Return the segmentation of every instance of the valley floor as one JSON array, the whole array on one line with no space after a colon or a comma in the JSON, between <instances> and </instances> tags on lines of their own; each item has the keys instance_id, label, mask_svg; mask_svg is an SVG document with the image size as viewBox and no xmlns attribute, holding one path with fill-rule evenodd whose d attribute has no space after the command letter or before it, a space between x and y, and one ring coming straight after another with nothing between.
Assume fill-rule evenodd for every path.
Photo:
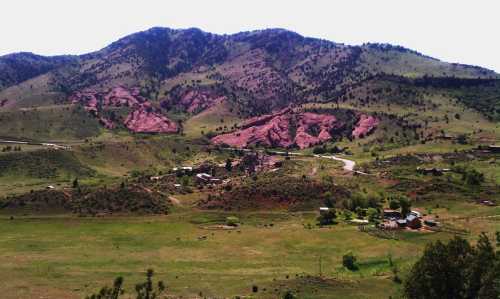
<instances>
[{"instance_id":1,"label":"valley floor","mask_svg":"<svg viewBox=\"0 0 500 299\"><path fill-rule=\"evenodd\" d=\"M316 214L311 212L283 213L279 212L231 213L197 211L190 208L177 207L170 216L85 218L63 215L41 217L4 215L0 219L0 286L3 298L80 298L97 290L106 283L110 285L116 276L123 275L130 295L132 286L141 279L146 268L154 268L157 278L166 281L168 295L190 298L200 296L233 298L238 295L253 298L275 298L289 288L299 293L301 298L385 298L391 295L397 297L400 284L393 282L388 260L389 255L404 274L428 241L451 238L452 234L441 232L398 232L395 240L382 239L359 231L356 226L342 222L327 228L319 228L314 225ZM433 212L444 218L456 218L454 225L468 228L472 240L482 229L491 232L500 229L500 207L491 208L464 203L449 202ZM206 227L222 222L229 215L239 216L243 225L233 230L213 230ZM342 254L352 250L358 258L360 269L353 273L342 268ZM180 202L190 203L190 196L179 197ZM252 293L252 286L258 286L258 292Z\"/></svg>"}]
</instances>

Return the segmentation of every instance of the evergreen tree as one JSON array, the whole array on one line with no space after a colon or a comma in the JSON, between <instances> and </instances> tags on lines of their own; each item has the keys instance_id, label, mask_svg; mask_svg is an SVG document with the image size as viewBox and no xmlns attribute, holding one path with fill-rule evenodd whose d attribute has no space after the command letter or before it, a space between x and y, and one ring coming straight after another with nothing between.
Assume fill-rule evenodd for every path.
<instances>
[{"instance_id":1,"label":"evergreen tree","mask_svg":"<svg viewBox=\"0 0 500 299\"><path fill-rule=\"evenodd\" d=\"M404 293L406 298L413 299L431 299L435 298L452 299L470 299L477 298L490 299L500 298L500 259L486 235L482 233L476 246L471 246L467 240L457 237L445 244L439 241L428 245L419 261L414 265L404 285Z\"/></svg>"}]
</instances>

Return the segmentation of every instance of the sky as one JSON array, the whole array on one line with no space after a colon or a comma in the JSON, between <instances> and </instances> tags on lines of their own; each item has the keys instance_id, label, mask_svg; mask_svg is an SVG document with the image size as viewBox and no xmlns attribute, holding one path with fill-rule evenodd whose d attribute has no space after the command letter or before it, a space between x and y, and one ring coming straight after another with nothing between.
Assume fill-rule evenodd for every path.
<instances>
[{"instance_id":1,"label":"sky","mask_svg":"<svg viewBox=\"0 0 500 299\"><path fill-rule=\"evenodd\" d=\"M196 27L212 33L228 34L244 31L268 28L285 28L306 36L321 38L352 45L357 45L367 42L380 42L404 46L445 61L477 65L500 72L500 0L342 0L309 0L303 1L283 0L135 0L3 0L0 7L0 55L22 51L28 51L43 55L80 54L97 50L126 35L157 26L175 28Z\"/></svg>"}]
</instances>

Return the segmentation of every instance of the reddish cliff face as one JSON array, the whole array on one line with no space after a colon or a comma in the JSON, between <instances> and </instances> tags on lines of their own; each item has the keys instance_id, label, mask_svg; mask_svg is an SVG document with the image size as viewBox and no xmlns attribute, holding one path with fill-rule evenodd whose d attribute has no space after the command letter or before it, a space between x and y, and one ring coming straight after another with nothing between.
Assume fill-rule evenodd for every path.
<instances>
[{"instance_id":1,"label":"reddish cliff face","mask_svg":"<svg viewBox=\"0 0 500 299\"><path fill-rule=\"evenodd\" d=\"M223 100L227 98L223 96L219 96L210 93L196 90L192 90L185 93L180 99L179 103L187 112L192 113L196 113L206 109Z\"/></svg>"},{"instance_id":2,"label":"reddish cliff face","mask_svg":"<svg viewBox=\"0 0 500 299\"><path fill-rule=\"evenodd\" d=\"M371 133L378 125L380 121L376 118L375 117L362 114L355 127L352 133L352 136L358 138L363 137Z\"/></svg>"},{"instance_id":3,"label":"reddish cliff face","mask_svg":"<svg viewBox=\"0 0 500 299\"><path fill-rule=\"evenodd\" d=\"M277 113L270 115L266 115L250 119L243 124L241 130L231 133L217 136L212 139L213 144L226 144L233 147L243 148L252 145L259 145L289 148L295 145L302 149L324 142L332 138L330 132L343 126L333 115L309 113L295 113L290 109L285 109Z\"/></svg>"},{"instance_id":4,"label":"reddish cliff face","mask_svg":"<svg viewBox=\"0 0 500 299\"><path fill-rule=\"evenodd\" d=\"M164 116L154 112L149 108L141 107L135 110L128 115L124 123L125 126L130 130L134 132L149 133L175 133L179 130L176 124Z\"/></svg>"},{"instance_id":5,"label":"reddish cliff face","mask_svg":"<svg viewBox=\"0 0 500 299\"><path fill-rule=\"evenodd\" d=\"M138 88L129 89L122 86L117 86L106 92L98 92L94 90L87 90L77 92L69 98L74 103L78 103L83 105L85 109L95 115L106 128L111 129L115 128L116 124L111 120L104 117L101 110L108 107L130 107L131 111L125 120L124 125L130 130L134 132L153 133L174 133L178 131L177 125L173 122L154 109L146 98L140 96Z\"/></svg>"}]
</instances>

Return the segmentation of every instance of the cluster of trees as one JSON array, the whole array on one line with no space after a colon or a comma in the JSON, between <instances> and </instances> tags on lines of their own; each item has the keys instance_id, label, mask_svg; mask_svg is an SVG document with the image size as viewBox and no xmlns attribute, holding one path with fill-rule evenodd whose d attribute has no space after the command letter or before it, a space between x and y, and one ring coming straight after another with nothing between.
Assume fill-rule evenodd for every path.
<instances>
[{"instance_id":1,"label":"cluster of trees","mask_svg":"<svg viewBox=\"0 0 500 299\"><path fill-rule=\"evenodd\" d=\"M381 195L372 193L368 194L361 192L356 192L351 194L350 198L344 201L343 204L344 208L354 212L358 212L369 208L380 209L382 205L383 198Z\"/></svg>"},{"instance_id":2,"label":"cluster of trees","mask_svg":"<svg viewBox=\"0 0 500 299\"><path fill-rule=\"evenodd\" d=\"M446 299L493 299L500 298L500 253L496 252L487 236L483 232L475 246L470 244L467 240L457 237L446 243L439 241L429 244L426 248L423 255L412 268L404 284L404 294L406 298L415 299L441 298Z\"/></svg>"},{"instance_id":3,"label":"cluster of trees","mask_svg":"<svg viewBox=\"0 0 500 299\"><path fill-rule=\"evenodd\" d=\"M332 147L328 147L325 145L321 146L317 146L313 148L313 153L318 155L327 154L325 153L335 154L343 152L346 149L341 148L336 145L335 145Z\"/></svg>"},{"instance_id":4,"label":"cluster of trees","mask_svg":"<svg viewBox=\"0 0 500 299\"><path fill-rule=\"evenodd\" d=\"M166 290L166 286L163 281L159 281L156 283L153 282L154 271L152 269L148 269L146 273L146 282L136 284L135 289L136 295L136 299L153 299L160 298L160 295ZM97 293L86 296L86 299L116 299L121 298L126 293L123 287L124 279L121 277L117 277L114 282L112 287L105 286Z\"/></svg>"},{"instance_id":5,"label":"cluster of trees","mask_svg":"<svg viewBox=\"0 0 500 299\"><path fill-rule=\"evenodd\" d=\"M13 146L15 147L10 146L6 146L2 148L2 152L18 151L21 151L22 150L20 146Z\"/></svg>"},{"instance_id":6,"label":"cluster of trees","mask_svg":"<svg viewBox=\"0 0 500 299\"><path fill-rule=\"evenodd\" d=\"M466 183L467 185L472 186L478 186L482 184L485 180L484 174L483 174L475 169L470 167L457 166L453 166L453 171L462 175L462 181Z\"/></svg>"},{"instance_id":7,"label":"cluster of trees","mask_svg":"<svg viewBox=\"0 0 500 299\"><path fill-rule=\"evenodd\" d=\"M327 212L321 213L320 215L317 219L320 226L326 225L330 225L335 224L335 220L337 217L335 209L330 208Z\"/></svg>"},{"instance_id":8,"label":"cluster of trees","mask_svg":"<svg viewBox=\"0 0 500 299\"><path fill-rule=\"evenodd\" d=\"M401 209L401 213L402 215L406 215L410 213L411 209L411 202L409 198L405 196L401 195L394 195L389 198L389 207L394 210Z\"/></svg>"}]
</instances>

